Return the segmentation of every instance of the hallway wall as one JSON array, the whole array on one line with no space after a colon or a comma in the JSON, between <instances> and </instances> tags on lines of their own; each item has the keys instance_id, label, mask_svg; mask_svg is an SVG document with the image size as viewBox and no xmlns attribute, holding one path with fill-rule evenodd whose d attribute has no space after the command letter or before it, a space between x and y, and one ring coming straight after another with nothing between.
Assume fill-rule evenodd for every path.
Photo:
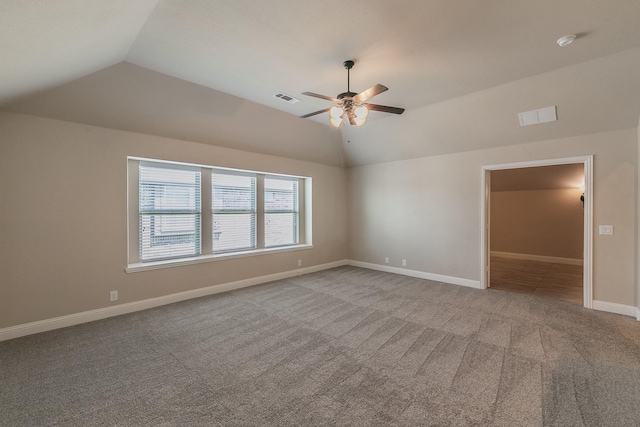
<instances>
[{"instance_id":1,"label":"hallway wall","mask_svg":"<svg viewBox=\"0 0 640 427\"><path fill-rule=\"evenodd\" d=\"M491 191L491 251L575 259L583 259L584 211L580 197L583 192L579 188L561 189L510 191Z\"/></svg>"}]
</instances>

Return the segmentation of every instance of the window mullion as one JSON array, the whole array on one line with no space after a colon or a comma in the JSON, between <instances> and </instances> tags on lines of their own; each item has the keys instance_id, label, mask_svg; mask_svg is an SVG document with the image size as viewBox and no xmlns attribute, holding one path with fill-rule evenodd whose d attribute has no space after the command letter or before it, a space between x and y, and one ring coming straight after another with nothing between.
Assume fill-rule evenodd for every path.
<instances>
[{"instance_id":1,"label":"window mullion","mask_svg":"<svg viewBox=\"0 0 640 427\"><path fill-rule=\"evenodd\" d=\"M259 250L265 247L265 225L264 180L264 175L258 173L257 177L256 188L256 240L256 246Z\"/></svg>"},{"instance_id":2,"label":"window mullion","mask_svg":"<svg viewBox=\"0 0 640 427\"><path fill-rule=\"evenodd\" d=\"M140 245L139 232L139 174L138 170L139 166L139 161L132 160L128 160L128 237L129 241L128 250L128 257L129 263L136 263L140 261L139 250Z\"/></svg>"}]
</instances>

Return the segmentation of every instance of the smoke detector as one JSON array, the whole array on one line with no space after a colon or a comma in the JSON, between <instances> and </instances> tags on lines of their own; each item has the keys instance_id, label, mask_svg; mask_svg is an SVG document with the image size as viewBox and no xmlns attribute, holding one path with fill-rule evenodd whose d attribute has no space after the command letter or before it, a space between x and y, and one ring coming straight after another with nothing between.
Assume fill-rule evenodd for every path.
<instances>
[{"instance_id":1,"label":"smoke detector","mask_svg":"<svg viewBox=\"0 0 640 427\"><path fill-rule=\"evenodd\" d=\"M567 35L560 38L557 41L558 46L563 47L564 47L568 46L572 44L576 38L576 35L571 34L573 35Z\"/></svg>"}]
</instances>

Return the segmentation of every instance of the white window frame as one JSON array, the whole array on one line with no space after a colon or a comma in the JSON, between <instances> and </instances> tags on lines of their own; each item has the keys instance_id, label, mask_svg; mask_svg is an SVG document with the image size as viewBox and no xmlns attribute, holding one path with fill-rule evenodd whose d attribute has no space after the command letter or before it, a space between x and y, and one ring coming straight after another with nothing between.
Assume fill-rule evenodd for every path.
<instances>
[{"instance_id":1,"label":"white window frame","mask_svg":"<svg viewBox=\"0 0 640 427\"><path fill-rule=\"evenodd\" d=\"M214 195L215 191L212 178L212 242L216 240L215 225L213 222L213 218L216 214L220 215L253 214L253 228L250 228L251 234L250 238L251 242L251 246L241 249L231 249L223 250L212 248L211 252L215 254L221 254L238 252L258 249L257 239L258 229L257 224L258 210L259 210L257 194L258 181L258 177L256 173L249 173L227 170L213 169L211 174L213 179L213 175L234 176L252 178L255 180L254 191L253 206L249 210L227 209L214 209L215 199Z\"/></svg>"},{"instance_id":2,"label":"white window frame","mask_svg":"<svg viewBox=\"0 0 640 427\"><path fill-rule=\"evenodd\" d=\"M152 208L143 212L138 210L138 227L139 239L143 234L140 229L143 220L143 216L156 217L151 219L151 224L159 220L157 216L164 217L166 221L174 215L195 215L195 221L193 235L195 236L194 247L194 254L182 256L173 256L167 255L164 259L171 259L198 256L202 253L201 240L201 216L202 212L201 207L200 194L202 187L201 182L199 186L192 187L195 189L195 199L193 208L184 210L183 209L177 210L173 208L161 209ZM201 173L199 168L189 167L178 167L176 164L169 167L156 163L140 162L138 170L139 171L138 178L140 178L142 172L141 168L152 169L189 172L197 175ZM162 256L156 256L156 258L149 259L145 262L150 262L163 260ZM138 259L141 259L144 251L142 244L138 251ZM171 188L177 184L171 185L172 181L169 178L165 183ZM153 240L153 226L149 225L149 229L152 235L148 238ZM158 198L154 197L153 201L162 200L163 197ZM151 246L148 247L149 251L154 245L147 240ZM201 176L197 176L197 181L201 180ZM142 192L139 184L139 190L138 195ZM160 218L161 224L164 220ZM166 187L162 186L163 190Z\"/></svg>"},{"instance_id":3,"label":"white window frame","mask_svg":"<svg viewBox=\"0 0 640 427\"><path fill-rule=\"evenodd\" d=\"M295 209L288 209L276 211L266 211L266 200L263 207L265 216L264 223L265 231L263 234L266 240L267 234L266 230L267 226L267 214L276 214L280 213L295 214L296 217L295 222L296 225L294 233L294 243L275 245L271 245L267 246L266 241L264 244L265 247L270 247L289 246L292 244L298 244L300 236L300 220L299 216L300 202L300 190L301 186L296 177L288 177L267 175L263 179L278 180L289 182L296 181L298 191L294 198L296 204ZM263 194L266 194L266 185L263 185Z\"/></svg>"},{"instance_id":4,"label":"white window frame","mask_svg":"<svg viewBox=\"0 0 640 427\"><path fill-rule=\"evenodd\" d=\"M127 206L128 261L125 271L129 273L208 262L263 255L272 253L292 251L312 248L311 192L312 186L312 177L306 177L212 166L135 157L127 157L127 185L128 189ZM176 258L155 261L141 262L139 255L139 169L140 163L166 168L187 169L199 168L201 172L201 225L200 229L201 255L193 257ZM213 253L213 228L212 187L211 176L214 171L233 174L256 175L256 204L257 208L256 223L256 249ZM298 180L298 243L284 246L265 247L264 236L265 209L264 204L264 177Z\"/></svg>"}]
</instances>

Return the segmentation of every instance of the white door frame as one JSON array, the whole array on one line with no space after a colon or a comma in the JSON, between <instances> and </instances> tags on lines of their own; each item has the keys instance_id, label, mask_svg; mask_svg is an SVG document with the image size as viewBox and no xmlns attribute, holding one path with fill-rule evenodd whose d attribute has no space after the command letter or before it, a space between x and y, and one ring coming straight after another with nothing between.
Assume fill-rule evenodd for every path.
<instances>
[{"instance_id":1,"label":"white door frame","mask_svg":"<svg viewBox=\"0 0 640 427\"><path fill-rule=\"evenodd\" d=\"M488 285L489 262L490 258L489 237L489 214L488 210L490 206L490 171L499 170L582 163L584 167L584 177L585 181L584 198L584 230L583 235L584 239L583 250L583 304L585 308L592 308L593 300L592 284L593 226L593 155L574 157L542 160L482 166L481 193L481 268L480 283L482 289L486 289Z\"/></svg>"}]
</instances>

